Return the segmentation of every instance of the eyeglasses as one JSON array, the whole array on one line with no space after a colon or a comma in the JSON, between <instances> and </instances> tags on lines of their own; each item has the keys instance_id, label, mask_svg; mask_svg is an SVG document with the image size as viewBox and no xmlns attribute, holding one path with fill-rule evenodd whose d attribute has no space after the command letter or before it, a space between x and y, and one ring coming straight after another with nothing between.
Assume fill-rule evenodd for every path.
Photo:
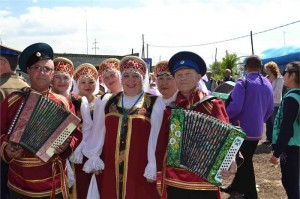
<instances>
[{"instance_id":1,"label":"eyeglasses","mask_svg":"<svg viewBox=\"0 0 300 199\"><path fill-rule=\"evenodd\" d=\"M287 73L299 72L300 71L296 71L290 70L292 71L283 71L282 76L283 76Z\"/></svg>"},{"instance_id":2,"label":"eyeglasses","mask_svg":"<svg viewBox=\"0 0 300 199\"><path fill-rule=\"evenodd\" d=\"M30 69L36 71L47 73L49 73L54 70L54 69L44 66L45 67L41 66L35 65L33 66L31 66Z\"/></svg>"}]
</instances>

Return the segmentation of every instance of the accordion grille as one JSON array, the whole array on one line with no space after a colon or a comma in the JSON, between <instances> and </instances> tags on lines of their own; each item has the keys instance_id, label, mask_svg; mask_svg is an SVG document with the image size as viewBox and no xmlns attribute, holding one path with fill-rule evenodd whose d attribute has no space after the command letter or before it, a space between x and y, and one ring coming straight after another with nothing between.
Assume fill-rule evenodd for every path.
<instances>
[{"instance_id":1,"label":"accordion grille","mask_svg":"<svg viewBox=\"0 0 300 199\"><path fill-rule=\"evenodd\" d=\"M70 112L65 109L60 105L47 98L40 96L37 104L34 108L24 131L21 137L19 144L25 147L33 153L36 153L43 145L49 138L62 122L66 119Z\"/></svg>"}]
</instances>

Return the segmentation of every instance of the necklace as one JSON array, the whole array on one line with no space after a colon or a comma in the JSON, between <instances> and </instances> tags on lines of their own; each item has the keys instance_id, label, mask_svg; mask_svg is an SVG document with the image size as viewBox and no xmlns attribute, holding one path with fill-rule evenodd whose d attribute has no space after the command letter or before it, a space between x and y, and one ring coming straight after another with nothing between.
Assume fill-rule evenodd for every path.
<instances>
[{"instance_id":1,"label":"necklace","mask_svg":"<svg viewBox=\"0 0 300 199\"><path fill-rule=\"evenodd\" d=\"M131 108L126 111L124 107L124 93L122 93L122 110L123 116L122 120L121 131L120 138L123 139L125 138L125 134L126 130L125 127L127 124L128 120L128 116L132 111L134 107L138 102L141 98L143 96L144 92L142 92L138 98L134 103Z\"/></svg>"}]
</instances>

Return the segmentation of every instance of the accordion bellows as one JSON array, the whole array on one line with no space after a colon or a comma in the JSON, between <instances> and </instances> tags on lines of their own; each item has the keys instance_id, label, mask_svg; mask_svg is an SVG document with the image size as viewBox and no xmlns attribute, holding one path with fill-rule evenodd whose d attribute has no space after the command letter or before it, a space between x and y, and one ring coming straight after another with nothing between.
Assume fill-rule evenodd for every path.
<instances>
[{"instance_id":1,"label":"accordion bellows","mask_svg":"<svg viewBox=\"0 0 300 199\"><path fill-rule=\"evenodd\" d=\"M191 110L173 109L171 111L167 160L167 165L171 167L184 168L194 173L214 185L220 186L222 181L221 176L221 170L228 170L246 136L244 132L239 128L231 125L208 115Z\"/></svg>"},{"instance_id":2,"label":"accordion bellows","mask_svg":"<svg viewBox=\"0 0 300 199\"><path fill-rule=\"evenodd\" d=\"M80 122L80 119L75 115L60 105L36 92L30 92L22 103L12 123L8 132L10 141L18 144L25 148L45 162L47 162L54 154L55 147L61 145L68 137L74 130Z\"/></svg>"}]
</instances>

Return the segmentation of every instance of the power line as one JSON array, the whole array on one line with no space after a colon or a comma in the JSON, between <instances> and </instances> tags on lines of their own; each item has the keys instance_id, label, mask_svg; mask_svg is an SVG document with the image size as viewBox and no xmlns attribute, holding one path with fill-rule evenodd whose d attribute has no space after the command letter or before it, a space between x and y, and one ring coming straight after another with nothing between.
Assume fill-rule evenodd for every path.
<instances>
[{"instance_id":1,"label":"power line","mask_svg":"<svg viewBox=\"0 0 300 199\"><path fill-rule=\"evenodd\" d=\"M229 39L218 41L206 43L200 44L191 45L175 46L168 46L154 45L148 44L149 46L154 47L172 48L183 47L189 47L204 46L214 44L226 42L230 41L244 38L249 37L251 36L249 35L243 35L245 36L241 36ZM251 34L254 35L255 35L263 33L277 29L287 26L297 23L299 23L300 21L300 20L293 22L283 25L273 28L272 28L262 31L255 33Z\"/></svg>"}]
</instances>

